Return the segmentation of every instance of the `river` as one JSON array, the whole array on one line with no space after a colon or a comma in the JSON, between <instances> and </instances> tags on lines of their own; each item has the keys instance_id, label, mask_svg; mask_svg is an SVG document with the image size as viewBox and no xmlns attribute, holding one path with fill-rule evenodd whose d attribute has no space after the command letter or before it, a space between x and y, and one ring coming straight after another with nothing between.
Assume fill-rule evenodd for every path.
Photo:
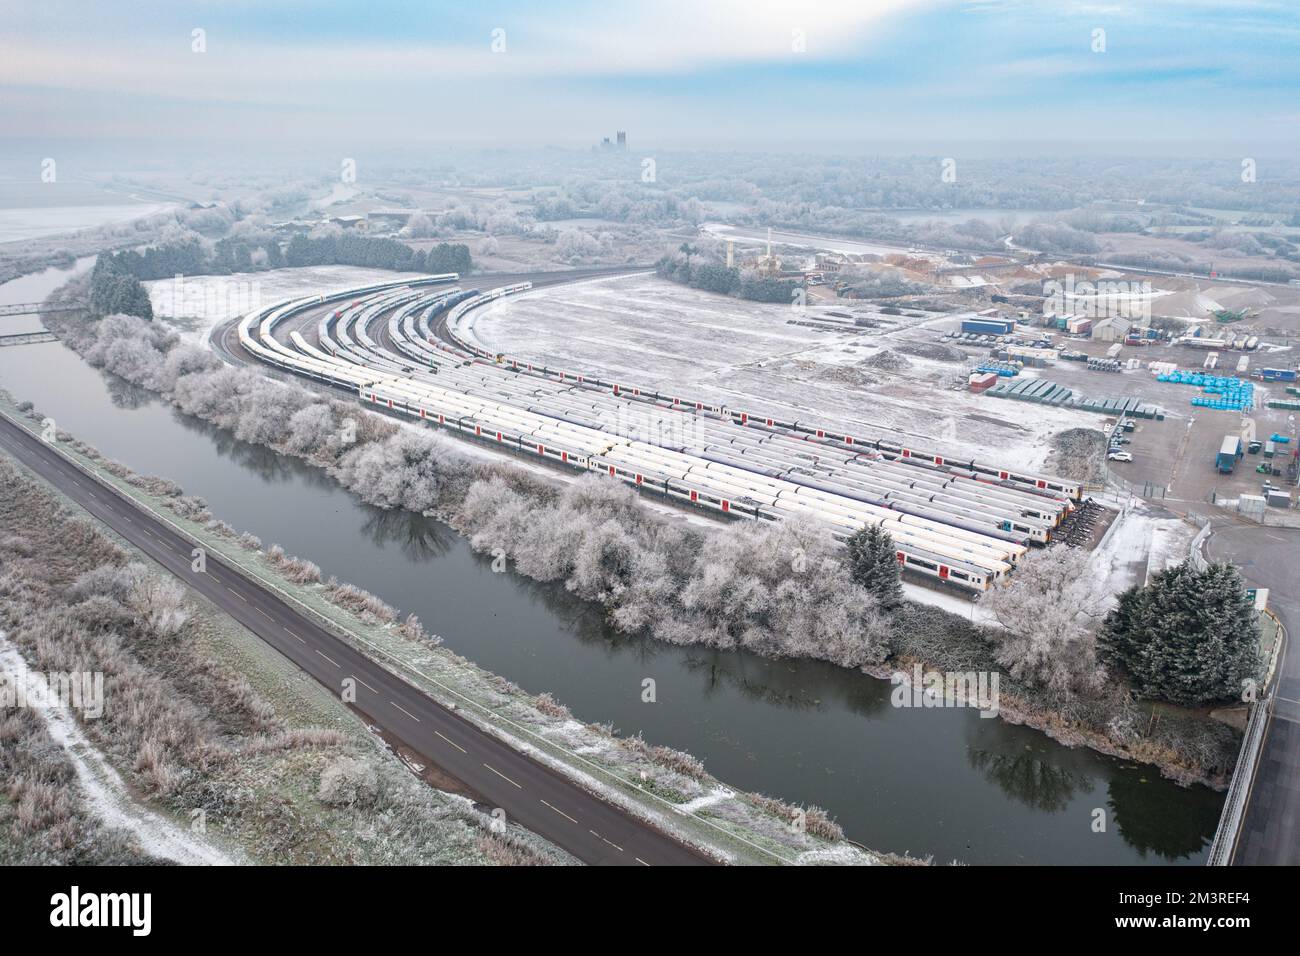
<instances>
[{"instance_id":1,"label":"river","mask_svg":"<svg viewBox=\"0 0 1300 956\"><path fill-rule=\"evenodd\" d=\"M678 647L619 635L605 625L599 610L552 586L493 571L458 534L436 520L369 507L314 468L245 442L179 413L146 390L93 370L61 343L0 348L0 386L36 405L65 429L139 472L166 476L207 501L214 515L319 564L324 572L371 590L404 612L414 612L455 651L533 692L549 691L585 722L610 722L622 732L690 751L727 784L825 808L841 823L849 837L872 848L975 864L1042 863L1203 863L1223 798L1206 788L1182 788L1162 779L1155 769L1060 745L1040 733L961 709L892 708L888 683L821 663L766 660L749 654ZM40 300L68 277L68 271L49 270L0 286L0 303ZM641 681L656 680L658 703L641 702ZM1104 831L1095 831L1096 809L1103 811Z\"/></svg>"}]
</instances>

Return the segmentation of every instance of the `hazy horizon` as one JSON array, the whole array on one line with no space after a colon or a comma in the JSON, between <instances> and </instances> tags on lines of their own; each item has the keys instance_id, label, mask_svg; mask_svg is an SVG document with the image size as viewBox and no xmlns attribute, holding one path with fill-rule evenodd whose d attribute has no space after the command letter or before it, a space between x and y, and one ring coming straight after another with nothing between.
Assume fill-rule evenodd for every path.
<instances>
[{"instance_id":1,"label":"hazy horizon","mask_svg":"<svg viewBox=\"0 0 1300 956\"><path fill-rule=\"evenodd\" d=\"M520 3L488 3L469 8L404 0L373 0L361 15L311 0L271 6L238 0L219 6L144 0L126 9L69 0L50 0L40 5L0 2L6 26L0 107L8 153L93 147L142 157L165 146L169 153L292 155L325 145L347 156L445 148L585 148L626 129L630 148L947 154L959 145L971 155L1047 154L1236 156L1281 155L1296 145L1300 10L1270 0L1158 0L1146 3L1019 0L883 0L877 2L660 4L624 8L578 1L537 10Z\"/></svg>"}]
</instances>

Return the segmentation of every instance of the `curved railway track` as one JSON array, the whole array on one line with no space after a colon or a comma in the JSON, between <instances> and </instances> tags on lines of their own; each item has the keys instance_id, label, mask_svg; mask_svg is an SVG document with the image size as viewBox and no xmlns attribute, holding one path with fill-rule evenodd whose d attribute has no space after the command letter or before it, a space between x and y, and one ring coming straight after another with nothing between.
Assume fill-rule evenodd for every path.
<instances>
[{"instance_id":1,"label":"curved railway track","mask_svg":"<svg viewBox=\"0 0 1300 956\"><path fill-rule=\"evenodd\" d=\"M256 360L356 393L364 402L570 469L603 473L662 496L733 517L760 520L817 520L842 538L868 523L888 529L904 569L978 592L1012 569L1032 544L1043 544L1080 494L1078 486L1065 480L972 460L954 461L939 451L907 447L888 440L843 434L815 422L784 420L532 364L525 359L490 352L472 337L473 309L502 296L527 292L531 283L517 283L483 293L457 286L458 276L447 274L413 282L387 283L282 302L246 315L233 330L241 351Z\"/></svg>"}]
</instances>

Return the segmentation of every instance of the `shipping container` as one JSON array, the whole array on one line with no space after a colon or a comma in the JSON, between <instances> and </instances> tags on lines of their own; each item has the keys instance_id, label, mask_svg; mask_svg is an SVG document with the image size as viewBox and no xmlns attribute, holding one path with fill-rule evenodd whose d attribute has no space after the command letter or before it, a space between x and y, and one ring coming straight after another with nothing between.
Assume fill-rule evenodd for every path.
<instances>
[{"instance_id":1,"label":"shipping container","mask_svg":"<svg viewBox=\"0 0 1300 956\"><path fill-rule=\"evenodd\" d=\"M998 336L1011 334L1014 329L1014 322L1010 320L982 318L978 319L964 319L961 323L961 332L967 333Z\"/></svg>"}]
</instances>

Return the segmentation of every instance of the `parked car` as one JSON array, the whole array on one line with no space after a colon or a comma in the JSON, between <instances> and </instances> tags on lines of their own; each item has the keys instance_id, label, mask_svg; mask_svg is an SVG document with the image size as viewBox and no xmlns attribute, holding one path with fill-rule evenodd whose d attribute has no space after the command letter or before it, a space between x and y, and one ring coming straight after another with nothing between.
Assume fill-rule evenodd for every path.
<instances>
[{"instance_id":1,"label":"parked car","mask_svg":"<svg viewBox=\"0 0 1300 956\"><path fill-rule=\"evenodd\" d=\"M1122 462L1131 462L1133 459L1132 453L1125 451L1111 451L1108 455L1108 460Z\"/></svg>"}]
</instances>

